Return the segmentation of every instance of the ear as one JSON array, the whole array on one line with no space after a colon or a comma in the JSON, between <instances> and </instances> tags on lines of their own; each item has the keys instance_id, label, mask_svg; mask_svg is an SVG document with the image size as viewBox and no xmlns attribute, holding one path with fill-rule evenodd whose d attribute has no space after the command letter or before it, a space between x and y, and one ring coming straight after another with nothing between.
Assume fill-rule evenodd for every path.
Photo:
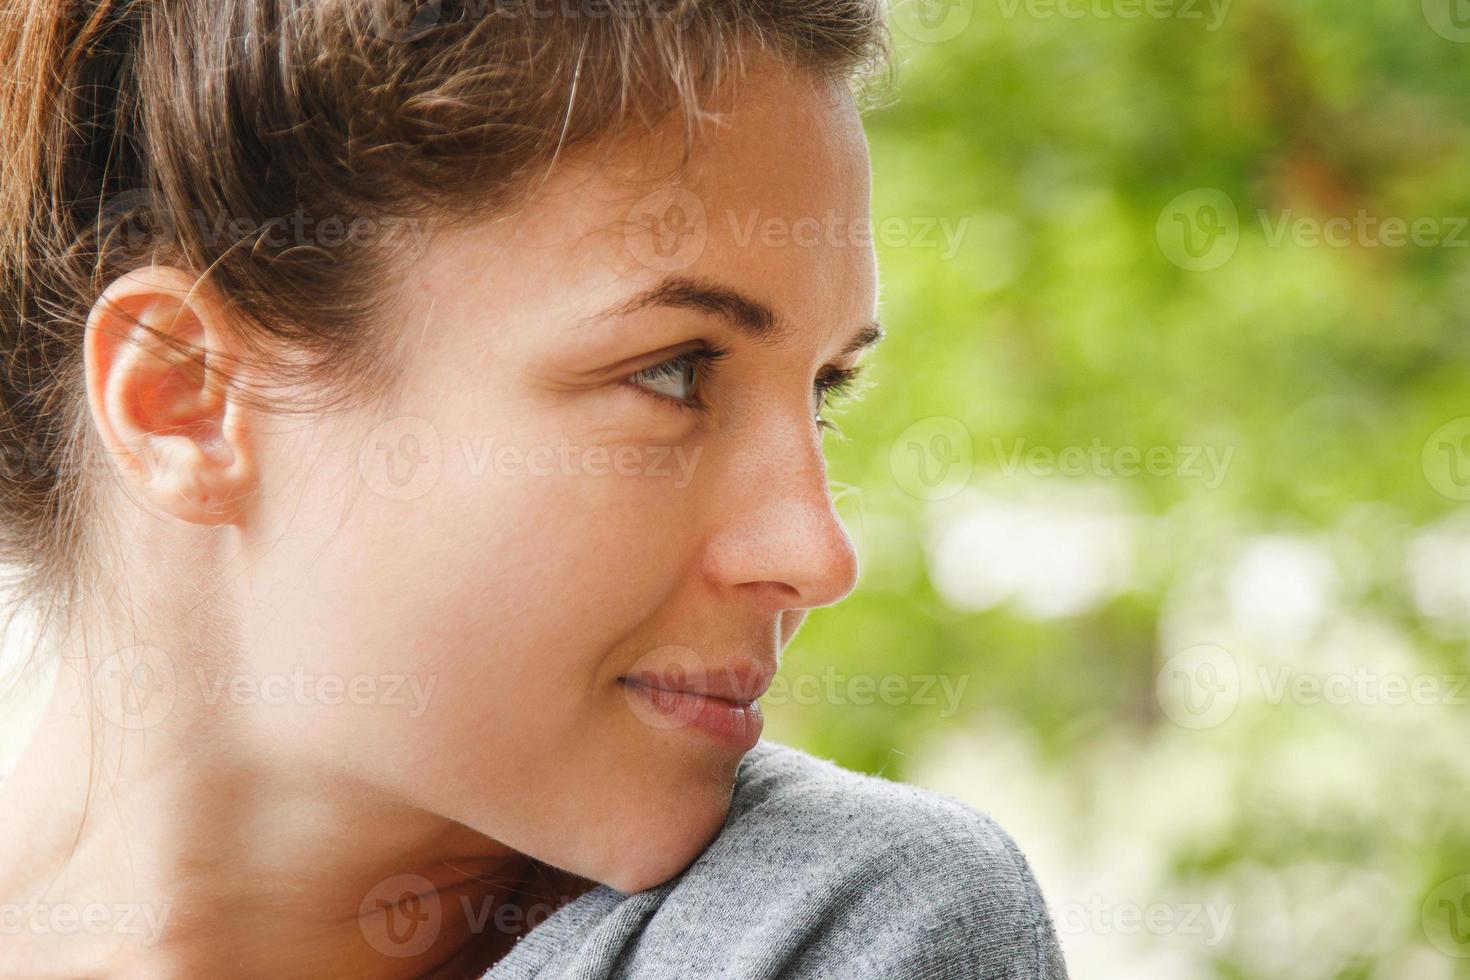
<instances>
[{"instance_id":1,"label":"ear","mask_svg":"<svg viewBox=\"0 0 1470 980\"><path fill-rule=\"evenodd\" d=\"M210 284L176 267L150 266L121 275L104 290L90 312L84 338L84 365L87 402L105 449L131 491L163 512L190 523L214 525L239 523L245 503L257 488L247 415L230 388L233 345L222 302ZM182 353L163 338L184 344L192 353Z\"/></svg>"}]
</instances>

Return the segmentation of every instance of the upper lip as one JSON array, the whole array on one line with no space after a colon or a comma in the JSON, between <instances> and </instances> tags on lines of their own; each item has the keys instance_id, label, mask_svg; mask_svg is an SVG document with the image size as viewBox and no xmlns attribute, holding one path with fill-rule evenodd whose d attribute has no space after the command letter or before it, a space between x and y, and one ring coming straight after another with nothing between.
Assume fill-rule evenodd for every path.
<instances>
[{"instance_id":1,"label":"upper lip","mask_svg":"<svg viewBox=\"0 0 1470 980\"><path fill-rule=\"evenodd\" d=\"M754 661L740 661L725 665L700 665L672 664L665 667L642 667L619 677L621 681L673 692L698 695L743 704L755 701L766 692L773 680L774 670Z\"/></svg>"}]
</instances>

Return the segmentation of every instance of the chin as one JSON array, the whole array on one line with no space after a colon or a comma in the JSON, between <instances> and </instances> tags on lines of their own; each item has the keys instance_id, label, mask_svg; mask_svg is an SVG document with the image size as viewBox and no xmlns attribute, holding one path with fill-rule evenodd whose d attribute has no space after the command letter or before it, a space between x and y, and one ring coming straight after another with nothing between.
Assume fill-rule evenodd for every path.
<instances>
[{"instance_id":1,"label":"chin","mask_svg":"<svg viewBox=\"0 0 1470 980\"><path fill-rule=\"evenodd\" d=\"M698 835L678 837L671 841L662 842L664 846L649 846L655 842L644 839L640 850L619 856L602 880L606 884L624 893L631 893L656 887L665 883L683 872L705 849L718 833L720 824L715 822Z\"/></svg>"},{"instance_id":2,"label":"chin","mask_svg":"<svg viewBox=\"0 0 1470 980\"><path fill-rule=\"evenodd\" d=\"M636 801L625 824L627 830L607 858L602 874L592 877L622 892L630 893L656 887L679 875L700 855L719 834L729 809L733 780L722 780L717 786L705 781L651 798L660 802L654 807Z\"/></svg>"}]
</instances>

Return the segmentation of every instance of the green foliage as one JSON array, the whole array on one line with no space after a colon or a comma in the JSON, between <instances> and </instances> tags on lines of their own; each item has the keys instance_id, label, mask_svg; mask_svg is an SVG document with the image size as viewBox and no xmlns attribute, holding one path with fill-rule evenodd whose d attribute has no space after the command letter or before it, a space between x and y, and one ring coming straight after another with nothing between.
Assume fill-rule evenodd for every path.
<instances>
[{"instance_id":1,"label":"green foliage","mask_svg":"<svg viewBox=\"0 0 1470 980\"><path fill-rule=\"evenodd\" d=\"M782 672L966 679L957 710L911 697L864 704L847 695L771 707L771 733L868 772L934 781L940 769L993 773L985 759L949 747L957 734L1004 730L1034 747L1034 799L1011 813L1048 813L1017 836L1064 841L1073 860L1106 863L1098 821L1140 773L1190 773L1229 794L1229 811L1202 840L1133 839L1132 847L1162 852L1159 892L1218 895L1238 912L1230 938L1210 946L1172 935L1187 957L1164 969L1133 958L1135 976L1300 977L1457 976L1464 964L1435 940L1430 890L1470 869L1463 801L1470 797L1470 710L1449 688L1470 669L1455 576L1470 578L1470 559L1425 565L1424 554L1466 554L1454 520L1468 494L1443 471L1457 447L1432 435L1470 410L1470 48L1432 27L1433 5L1234 1L1214 31L1206 18L1108 16L1123 4L1075 1L1067 18L1038 2L981 0L959 36L937 43L904 42L897 102L869 116L886 339L868 366L876 385L838 417L849 440L828 444L833 482L854 488L840 503L864 557L863 583L838 609L815 611L791 648ZM1228 720L1196 729L1171 719L1158 688L1171 655L1203 642L1222 645L1241 669L1240 703ZM1019 585L956 602L970 585L935 578L941 538L977 506L1000 507L990 536L1004 539L1008 520L1031 520L1043 531L991 550L979 532L968 550L979 582L1035 559L1043 568ZM1046 516L1101 499L1106 514L1096 533L1121 535L1123 568L1089 599L1038 610L1050 574L1064 591L1092 527L1048 537ZM934 500L916 496L902 471L905 433L933 416L957 420L970 437L963 486ZM1180 262L1172 201L1202 189L1222 192L1236 210L1234 252L1207 270ZM1352 673L1435 681L1432 703L1387 704L1355 687L1344 703L1270 690L1280 670L1316 682ZM1052 473L1045 454L1096 446L1173 452L1174 469L1120 476L1116 462ZM1337 934L1313 929L1303 908L1320 895L1394 900L1369 916L1343 904ZM1218 481L1183 471L1180 452L1192 447L1230 454ZM1262 888L1287 896L1289 932L1274 937ZM939 233L921 237L930 220L962 229L951 255ZM1347 237L1338 245L1312 238L1332 218ZM1058 902L1074 884L1055 871L1047 889ZM1073 809L1057 814L1039 795L1049 786ZM1198 819L1188 795L1175 801L1180 823ZM1394 245L1392 222L1425 235ZM1207 216L1191 205L1182 214L1202 234ZM1017 468L1016 446L1044 454ZM1107 939L1146 949L1149 936ZM1283 940L1303 955L1271 955ZM1079 932L1067 950L1092 948Z\"/></svg>"}]
</instances>

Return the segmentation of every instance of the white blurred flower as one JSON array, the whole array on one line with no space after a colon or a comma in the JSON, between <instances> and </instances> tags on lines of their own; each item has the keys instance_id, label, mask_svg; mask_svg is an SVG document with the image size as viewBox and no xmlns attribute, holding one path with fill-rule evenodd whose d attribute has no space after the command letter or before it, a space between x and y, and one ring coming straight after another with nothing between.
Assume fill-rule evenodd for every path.
<instances>
[{"instance_id":1,"label":"white blurred flower","mask_svg":"<svg viewBox=\"0 0 1470 980\"><path fill-rule=\"evenodd\" d=\"M1406 571L1415 604L1421 613L1442 629L1455 634L1470 633L1470 517L1455 515L1428 527L1415 537L1409 547L1406 559Z\"/></svg>"},{"instance_id":2,"label":"white blurred flower","mask_svg":"<svg viewBox=\"0 0 1470 980\"><path fill-rule=\"evenodd\" d=\"M931 533L928 558L931 580L946 603L959 611L980 611L1011 601L1032 618L1047 619L1085 612L1128 586L1137 518L1125 510L1114 493L1095 486L1048 487L1037 484L1021 500L982 494L971 496L958 511L940 520Z\"/></svg>"},{"instance_id":3,"label":"white blurred flower","mask_svg":"<svg viewBox=\"0 0 1470 980\"><path fill-rule=\"evenodd\" d=\"M1264 639L1290 643L1299 642L1311 634L1327 613L1335 596L1337 576L1330 552L1317 541L1287 535L1269 534L1248 538L1227 575L1225 585L1227 599L1234 619L1244 632Z\"/></svg>"}]
</instances>

